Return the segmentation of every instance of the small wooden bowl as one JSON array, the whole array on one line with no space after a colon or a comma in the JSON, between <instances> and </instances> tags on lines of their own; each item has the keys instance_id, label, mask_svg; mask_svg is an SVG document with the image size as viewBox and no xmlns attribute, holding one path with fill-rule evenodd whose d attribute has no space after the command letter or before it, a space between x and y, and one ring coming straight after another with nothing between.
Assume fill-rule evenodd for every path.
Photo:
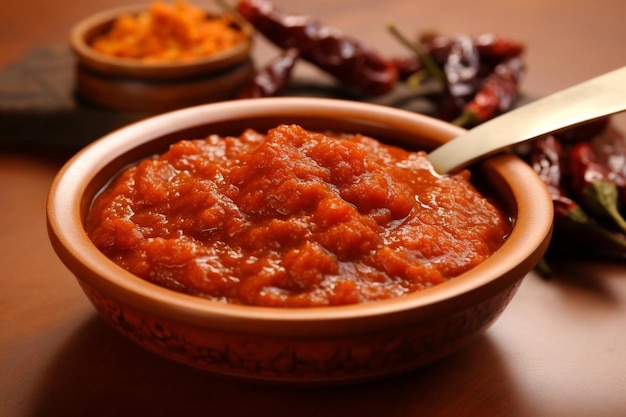
<instances>
[{"instance_id":1,"label":"small wooden bowl","mask_svg":"<svg viewBox=\"0 0 626 417\"><path fill-rule=\"evenodd\" d=\"M343 383L373 379L415 369L438 360L463 347L482 333L497 319L514 295L522 280L543 256L551 237L553 205L546 187L530 166L511 154L494 156L472 168L481 184L511 212L513 228L503 246L481 264L447 282L397 298L357 305L292 309L243 306L217 302L165 289L129 273L100 252L86 234L83 222L94 197L120 169L143 158L165 151L171 143L184 139L204 137L210 134L237 135L247 128L265 131L282 123L296 123L308 129L358 132L391 142L428 150L461 133L461 128L419 114L371 104L317 98L268 98L230 101L188 108L147 119L112 133L85 148L69 161L56 177L49 194L47 214L50 239L59 257L77 278L82 289L104 319L119 332L147 349L170 359L206 370L244 379L296 384Z\"/></svg>"},{"instance_id":2,"label":"small wooden bowl","mask_svg":"<svg viewBox=\"0 0 626 417\"><path fill-rule=\"evenodd\" d=\"M70 45L77 59L75 88L78 95L87 101L102 106L118 110L155 111L168 110L232 98L246 82L252 78L254 70L250 57L253 31L250 26L244 22L238 23L238 28L246 35L244 40L231 48L208 56L183 61L165 62L152 62L111 56L97 52L91 46L92 41L109 30L115 19L121 15L137 13L147 10L149 5L116 8L93 15L77 23L70 32Z\"/></svg>"}]
</instances>

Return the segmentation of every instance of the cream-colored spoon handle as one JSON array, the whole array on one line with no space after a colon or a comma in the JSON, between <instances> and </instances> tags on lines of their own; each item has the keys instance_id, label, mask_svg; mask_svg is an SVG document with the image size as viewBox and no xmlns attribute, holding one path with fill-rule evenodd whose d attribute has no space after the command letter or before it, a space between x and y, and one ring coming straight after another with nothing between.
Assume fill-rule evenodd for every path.
<instances>
[{"instance_id":1,"label":"cream-colored spoon handle","mask_svg":"<svg viewBox=\"0 0 626 417\"><path fill-rule=\"evenodd\" d=\"M480 125L447 142L429 153L428 158L437 172L443 174L463 167L475 161L503 150L511 146L569 127L626 110L626 66L550 95L513 110Z\"/></svg>"}]
</instances>

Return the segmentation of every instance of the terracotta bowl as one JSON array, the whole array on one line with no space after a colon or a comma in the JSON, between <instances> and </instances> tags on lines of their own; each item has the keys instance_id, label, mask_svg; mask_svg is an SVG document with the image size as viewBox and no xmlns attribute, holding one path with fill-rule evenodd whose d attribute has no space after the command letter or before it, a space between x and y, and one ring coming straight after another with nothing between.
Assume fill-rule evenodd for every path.
<instances>
[{"instance_id":1,"label":"terracotta bowl","mask_svg":"<svg viewBox=\"0 0 626 417\"><path fill-rule=\"evenodd\" d=\"M151 154L163 152L174 141L205 136L211 133L236 134L249 127L263 131L282 123L297 123L308 129L359 132L384 140L429 150L462 132L460 128L414 113L371 104L316 98L272 98L233 101L194 107L151 118L116 131L90 145L72 158L58 174L51 188L47 208L50 239L59 257L76 277L84 292L105 320L122 334L151 351L180 362L214 372L253 380L296 383L341 383L372 379L415 369L442 358L472 341L494 322L510 301L524 277L542 257L550 238L552 222L552 202L542 182L528 165L511 154L495 156L473 167L476 174L510 212L514 222L512 232L502 247L490 258L457 278L422 291L393 299L365 304L335 307L290 309L241 306L215 302L161 288L129 273L104 256L89 240L82 223L95 195L121 168Z\"/></svg>"},{"instance_id":2,"label":"terracotta bowl","mask_svg":"<svg viewBox=\"0 0 626 417\"><path fill-rule=\"evenodd\" d=\"M117 17L124 14L135 14L148 9L149 5L136 5L112 9L90 16L76 24L70 31L70 45L77 61L75 76L75 88L78 96L94 104L118 110L146 111L155 112L169 110L227 99L236 94L243 84L250 80L254 71L250 55L253 31L249 25L242 21L238 27L246 36L245 40L231 48L209 56L190 60L173 62L148 62L111 56L97 52L90 45L97 36L104 34L110 28ZM217 15L219 11L206 10L209 15Z\"/></svg>"}]
</instances>

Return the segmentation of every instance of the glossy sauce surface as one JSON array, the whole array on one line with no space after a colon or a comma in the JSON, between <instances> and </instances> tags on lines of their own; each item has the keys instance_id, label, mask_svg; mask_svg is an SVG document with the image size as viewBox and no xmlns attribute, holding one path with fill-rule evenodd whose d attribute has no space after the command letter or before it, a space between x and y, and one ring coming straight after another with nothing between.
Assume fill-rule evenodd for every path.
<instances>
[{"instance_id":1,"label":"glossy sauce surface","mask_svg":"<svg viewBox=\"0 0 626 417\"><path fill-rule=\"evenodd\" d=\"M136 275L170 289L229 303L282 307L300 307L354 304L395 297L436 285L461 274L490 256L504 241L511 227L508 218L470 184L470 171L448 176L435 175L423 152L409 152L361 135L311 133L296 125L281 125L263 135L249 129L239 137L218 137L178 142L162 155L141 162L121 173L94 203L86 224L91 239L108 257Z\"/></svg>"}]
</instances>

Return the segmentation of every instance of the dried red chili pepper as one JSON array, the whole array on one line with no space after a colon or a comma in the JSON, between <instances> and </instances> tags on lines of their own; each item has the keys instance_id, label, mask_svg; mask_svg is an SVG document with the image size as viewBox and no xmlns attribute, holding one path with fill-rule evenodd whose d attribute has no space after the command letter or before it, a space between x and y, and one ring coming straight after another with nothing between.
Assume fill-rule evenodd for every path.
<instances>
[{"instance_id":1,"label":"dried red chili pepper","mask_svg":"<svg viewBox=\"0 0 626 417\"><path fill-rule=\"evenodd\" d=\"M484 75L490 73L496 65L511 58L521 56L525 50L525 45L515 40L499 36L492 33L484 33L470 37L472 42L481 58L481 73ZM445 62L457 37L451 36L438 35L431 33L425 33L419 36L418 41L440 65Z\"/></svg>"},{"instance_id":2,"label":"dried red chili pepper","mask_svg":"<svg viewBox=\"0 0 626 417\"><path fill-rule=\"evenodd\" d=\"M620 254L626 254L626 236L608 229L596 221L573 199L568 196L564 186L564 179L566 160L561 142L552 135L538 140L533 143L529 163L542 179L546 185L553 200L554 210L555 227L559 232L562 241L568 241L570 238L594 252L598 250Z\"/></svg>"},{"instance_id":3,"label":"dried red chili pepper","mask_svg":"<svg viewBox=\"0 0 626 417\"><path fill-rule=\"evenodd\" d=\"M524 65L520 57L513 57L497 65L492 73L484 79L478 91L472 100L465 105L462 113L453 123L463 126L471 126L479 124L495 116L511 109L518 94L518 88L520 80L524 72Z\"/></svg>"},{"instance_id":4,"label":"dried red chili pepper","mask_svg":"<svg viewBox=\"0 0 626 417\"><path fill-rule=\"evenodd\" d=\"M560 223L565 222L571 222L580 223L582 220L586 222L588 217L584 212L577 202L568 197L563 187L564 167L563 149L561 143L553 136L548 136L544 138L536 140L533 146L530 158L530 164L546 185L554 203L555 215L555 221Z\"/></svg>"},{"instance_id":5,"label":"dried red chili pepper","mask_svg":"<svg viewBox=\"0 0 626 417\"><path fill-rule=\"evenodd\" d=\"M572 146L569 153L571 184L574 191L581 199L583 203L589 210L595 214L612 220L617 227L623 232L626 232L626 221L619 212L618 203L619 194L615 183L611 180L609 170L604 166L598 163L595 153L589 141L581 141Z\"/></svg>"},{"instance_id":6,"label":"dried red chili pepper","mask_svg":"<svg viewBox=\"0 0 626 417\"><path fill-rule=\"evenodd\" d=\"M618 130L609 122L611 118L606 118L605 128L601 131L592 136L591 144L594 150L596 156L597 162L605 167L608 171L608 179L616 185L619 196L619 206L620 210L626 210L626 138L622 132Z\"/></svg>"},{"instance_id":7,"label":"dried red chili pepper","mask_svg":"<svg viewBox=\"0 0 626 417\"><path fill-rule=\"evenodd\" d=\"M277 57L270 61L267 65L262 68L257 70L251 82L242 88L238 95L238 98L250 98L269 97L274 96L280 92L288 83L292 70L299 58L299 53L297 49L293 48L286 49Z\"/></svg>"},{"instance_id":8,"label":"dried red chili pepper","mask_svg":"<svg viewBox=\"0 0 626 417\"><path fill-rule=\"evenodd\" d=\"M474 37L474 42L481 56L484 59L490 60L495 63L502 62L511 58L521 56L525 50L525 45L522 43L512 39L503 37L490 33L484 33Z\"/></svg>"},{"instance_id":9,"label":"dried red chili pepper","mask_svg":"<svg viewBox=\"0 0 626 417\"><path fill-rule=\"evenodd\" d=\"M530 159L530 164L546 185L553 199L558 198L565 194L562 190L563 166L563 149L560 141L553 136L547 136L537 140L533 143Z\"/></svg>"},{"instance_id":10,"label":"dried red chili pepper","mask_svg":"<svg viewBox=\"0 0 626 417\"><path fill-rule=\"evenodd\" d=\"M339 30L323 24L309 16L292 15L279 10L269 0L240 0L237 5L237 11L271 42L283 49L297 48L302 58L314 64L346 84L368 94L380 94L388 92L395 86L398 76L396 67L393 63L362 43L345 35Z\"/></svg>"},{"instance_id":11,"label":"dried red chili pepper","mask_svg":"<svg viewBox=\"0 0 626 417\"><path fill-rule=\"evenodd\" d=\"M391 27L393 34L403 43L413 47L416 52L413 56L395 60L401 79L411 83L416 73L422 76L416 78L421 81L425 72L444 81L444 93L436 96L436 117L464 126L472 126L483 122L511 108L518 92L518 85L525 68L520 56L525 50L524 44L488 33L475 36L462 35L452 36L443 36L433 33L422 33L416 43L405 39L395 28ZM443 77L436 73L443 71ZM433 71L431 67L436 67L438 71Z\"/></svg>"},{"instance_id":12,"label":"dried red chili pepper","mask_svg":"<svg viewBox=\"0 0 626 417\"><path fill-rule=\"evenodd\" d=\"M481 64L478 52L470 36L460 35L452 39L445 62L443 64L443 69L445 76L445 88L442 94L438 98L436 117L446 120L454 120L464 108L469 101L473 99L480 83L479 74Z\"/></svg>"},{"instance_id":13,"label":"dried red chili pepper","mask_svg":"<svg viewBox=\"0 0 626 417\"><path fill-rule=\"evenodd\" d=\"M562 143L568 145L583 141L589 141L595 154L597 163L605 167L607 174L609 180L614 183L618 190L619 196L619 210L626 209L626 139L623 133L617 130L611 123L611 116L599 119L575 126L555 133L554 136Z\"/></svg>"},{"instance_id":14,"label":"dried red chili pepper","mask_svg":"<svg viewBox=\"0 0 626 417\"><path fill-rule=\"evenodd\" d=\"M474 95L478 86L478 79L480 64L480 56L477 49L472 40L469 36L459 35L453 39L451 46L443 67L446 78L447 92L461 103L459 107L462 108L468 98Z\"/></svg>"}]
</instances>

